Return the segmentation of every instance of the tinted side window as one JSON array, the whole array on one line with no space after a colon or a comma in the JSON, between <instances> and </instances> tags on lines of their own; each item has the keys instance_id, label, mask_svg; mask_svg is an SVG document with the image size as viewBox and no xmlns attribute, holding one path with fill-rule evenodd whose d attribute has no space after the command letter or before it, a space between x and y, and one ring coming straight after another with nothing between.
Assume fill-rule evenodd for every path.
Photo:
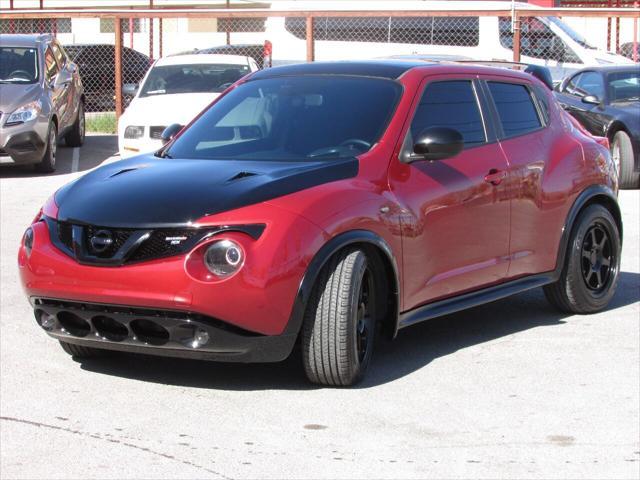
<instances>
[{"instance_id":1,"label":"tinted side window","mask_svg":"<svg viewBox=\"0 0 640 480\"><path fill-rule=\"evenodd\" d=\"M427 128L432 127L449 127L458 130L463 136L465 145L472 146L484 143L486 139L483 122L475 93L471 81L446 81L431 83L426 87L416 111L411 127L411 134L414 138Z\"/></svg>"},{"instance_id":2,"label":"tinted side window","mask_svg":"<svg viewBox=\"0 0 640 480\"><path fill-rule=\"evenodd\" d=\"M46 78L49 82L58 72L58 66L56 62L55 57L51 49L52 48L47 48L45 55L45 68Z\"/></svg>"},{"instance_id":3,"label":"tinted side window","mask_svg":"<svg viewBox=\"0 0 640 480\"><path fill-rule=\"evenodd\" d=\"M564 92L573 95L577 95L582 96L579 92L578 87L578 83L583 74L580 74L573 76L566 84L564 88Z\"/></svg>"},{"instance_id":4,"label":"tinted side window","mask_svg":"<svg viewBox=\"0 0 640 480\"><path fill-rule=\"evenodd\" d=\"M528 88L523 85L497 82L487 82L499 115L500 120L505 136L509 137L526 133L540 128L542 125Z\"/></svg>"},{"instance_id":5,"label":"tinted side window","mask_svg":"<svg viewBox=\"0 0 640 480\"><path fill-rule=\"evenodd\" d=\"M548 92L542 87L535 85L533 90L536 98L540 107L540 112L543 118L545 125L548 125L550 121L549 107L549 101Z\"/></svg>"},{"instance_id":6,"label":"tinted side window","mask_svg":"<svg viewBox=\"0 0 640 480\"><path fill-rule=\"evenodd\" d=\"M594 95L601 99L604 97L604 91L605 93L604 85L602 77L599 73L595 72L586 72L581 75L580 80L578 84L578 88L586 95Z\"/></svg>"}]
</instances>

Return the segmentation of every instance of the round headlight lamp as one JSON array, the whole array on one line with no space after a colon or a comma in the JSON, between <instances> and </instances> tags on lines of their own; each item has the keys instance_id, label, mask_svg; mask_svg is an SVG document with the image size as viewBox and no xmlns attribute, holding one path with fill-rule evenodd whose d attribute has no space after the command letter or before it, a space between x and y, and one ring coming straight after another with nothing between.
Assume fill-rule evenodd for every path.
<instances>
[{"instance_id":1,"label":"round headlight lamp","mask_svg":"<svg viewBox=\"0 0 640 480\"><path fill-rule=\"evenodd\" d=\"M208 246L204 256L204 263L207 269L213 274L219 277L226 277L235 273L242 265L244 259L244 255L242 249L239 244L231 240L226 239L213 242Z\"/></svg>"},{"instance_id":2,"label":"round headlight lamp","mask_svg":"<svg viewBox=\"0 0 640 480\"><path fill-rule=\"evenodd\" d=\"M32 251L34 238L34 234L33 230L30 226L25 232L23 238L23 246L24 246L27 257L30 257Z\"/></svg>"}]
</instances>

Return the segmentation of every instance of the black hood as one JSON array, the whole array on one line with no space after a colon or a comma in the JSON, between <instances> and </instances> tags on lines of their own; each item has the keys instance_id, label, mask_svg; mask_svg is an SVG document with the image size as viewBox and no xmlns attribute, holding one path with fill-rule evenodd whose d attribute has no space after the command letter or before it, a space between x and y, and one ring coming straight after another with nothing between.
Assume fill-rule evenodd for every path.
<instances>
[{"instance_id":1,"label":"black hood","mask_svg":"<svg viewBox=\"0 0 640 480\"><path fill-rule=\"evenodd\" d=\"M218 213L257 203L333 181L355 177L358 171L358 160L353 158L307 162L242 161L238 160L191 160L159 158L150 155L117 162L101 167L60 189L56 194L55 200L59 207L58 219L62 221L108 227L135 228L153 228L175 226L185 226L205 215Z\"/></svg>"}]
</instances>

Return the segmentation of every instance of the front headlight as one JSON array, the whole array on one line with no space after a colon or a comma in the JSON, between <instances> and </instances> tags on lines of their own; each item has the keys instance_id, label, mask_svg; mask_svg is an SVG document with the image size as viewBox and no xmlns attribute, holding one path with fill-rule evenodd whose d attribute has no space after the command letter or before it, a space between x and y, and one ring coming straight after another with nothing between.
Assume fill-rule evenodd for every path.
<instances>
[{"instance_id":1,"label":"front headlight","mask_svg":"<svg viewBox=\"0 0 640 480\"><path fill-rule=\"evenodd\" d=\"M34 233L32 228L28 227L24 234L23 239L23 243L27 257L30 257L32 251L34 238Z\"/></svg>"},{"instance_id":2,"label":"front headlight","mask_svg":"<svg viewBox=\"0 0 640 480\"><path fill-rule=\"evenodd\" d=\"M205 265L210 272L219 277L226 277L236 272L242 265L244 257L241 247L236 242L226 239L213 242L207 249L204 258Z\"/></svg>"},{"instance_id":3,"label":"front headlight","mask_svg":"<svg viewBox=\"0 0 640 480\"><path fill-rule=\"evenodd\" d=\"M42 110L42 105L40 101L34 101L22 106L10 114L6 122L7 126L20 124L37 118Z\"/></svg>"},{"instance_id":4,"label":"front headlight","mask_svg":"<svg viewBox=\"0 0 640 480\"><path fill-rule=\"evenodd\" d=\"M144 134L144 126L127 126L124 133L124 138L127 139L136 139L141 138Z\"/></svg>"}]
</instances>

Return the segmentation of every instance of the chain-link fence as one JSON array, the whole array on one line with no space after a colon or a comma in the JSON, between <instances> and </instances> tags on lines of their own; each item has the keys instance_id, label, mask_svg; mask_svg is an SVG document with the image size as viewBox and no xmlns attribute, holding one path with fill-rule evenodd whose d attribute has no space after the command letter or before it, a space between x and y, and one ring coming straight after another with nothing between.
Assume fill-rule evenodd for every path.
<instances>
[{"instance_id":1,"label":"chain-link fence","mask_svg":"<svg viewBox=\"0 0 640 480\"><path fill-rule=\"evenodd\" d=\"M0 10L0 34L51 33L59 39L71 60L78 65L84 87L88 130L116 131L116 115L125 109L155 59L166 56L209 53L239 55L253 59L259 68L290 63L318 60L339 60L412 56L436 61L459 60L518 60L550 66L555 80L585 65L597 63L595 52L602 53L610 45L611 23L622 45L630 42L628 57L637 59L638 9L622 9L603 12L586 9L582 16L576 9L557 11L512 11L505 2L505 10L486 11L474 10L407 12L278 12L267 10L157 9L137 10L102 10L88 14L82 10L43 10L40 15L31 11ZM577 31L589 31L588 39Z\"/></svg>"}]
</instances>

